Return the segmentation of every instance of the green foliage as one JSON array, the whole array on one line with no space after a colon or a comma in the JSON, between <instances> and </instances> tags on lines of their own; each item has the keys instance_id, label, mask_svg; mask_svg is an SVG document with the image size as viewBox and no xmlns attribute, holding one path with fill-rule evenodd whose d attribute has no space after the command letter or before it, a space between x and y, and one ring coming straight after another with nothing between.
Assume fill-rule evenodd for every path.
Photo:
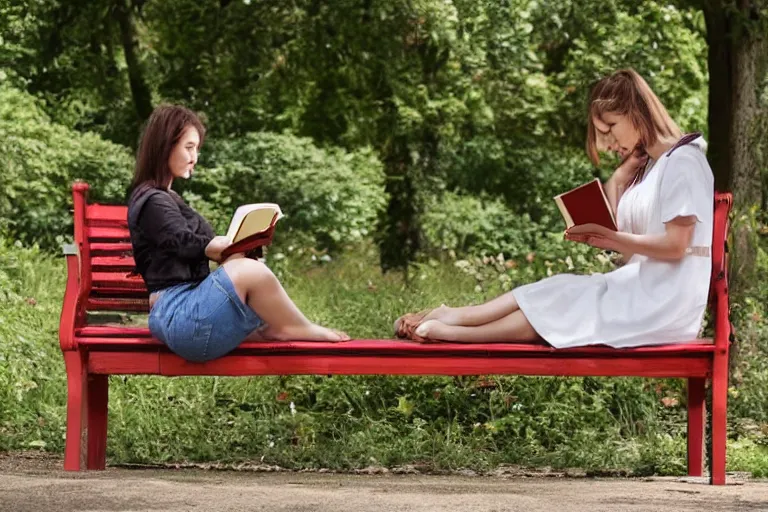
<instances>
[{"instance_id":1,"label":"green foliage","mask_svg":"<svg viewBox=\"0 0 768 512\"><path fill-rule=\"evenodd\" d=\"M53 123L32 96L0 83L0 151L3 155L0 165L0 189L4 190L0 198L0 230L28 244L36 243L47 249L52 249L72 234L71 195L71 184L77 180L85 180L93 186L93 200L121 201L132 171L132 158L127 149L101 139L93 134L82 134Z\"/></svg>"},{"instance_id":2,"label":"green foliage","mask_svg":"<svg viewBox=\"0 0 768 512\"><path fill-rule=\"evenodd\" d=\"M336 249L346 244L357 242L369 236L376 217L385 204L386 198L383 192L383 175L381 165L369 149L349 152L339 149L319 149L307 138L263 132L246 134L232 139L214 141L205 147L204 161L208 168L199 171L184 191L192 206L209 215L218 232L225 232L234 209L239 205L256 202L277 202L286 216L279 225L275 240L284 240L291 244L309 244L320 249Z\"/></svg>"},{"instance_id":3,"label":"green foliage","mask_svg":"<svg viewBox=\"0 0 768 512\"><path fill-rule=\"evenodd\" d=\"M441 197L436 197L428 204L424 218L424 230L427 246L433 253L451 251L455 254L496 254L501 253L508 257L516 257L527 254L535 244L540 227L532 222L529 216L517 216L501 200L494 198L484 200L475 196L446 193Z\"/></svg>"}]
</instances>

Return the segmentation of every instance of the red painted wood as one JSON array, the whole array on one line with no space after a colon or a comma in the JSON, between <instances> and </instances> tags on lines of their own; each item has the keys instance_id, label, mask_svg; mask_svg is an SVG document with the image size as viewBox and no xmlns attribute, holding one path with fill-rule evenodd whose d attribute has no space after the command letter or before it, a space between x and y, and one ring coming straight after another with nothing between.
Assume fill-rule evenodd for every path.
<instances>
[{"instance_id":1,"label":"red painted wood","mask_svg":"<svg viewBox=\"0 0 768 512\"><path fill-rule=\"evenodd\" d=\"M171 376L194 375L231 376L282 375L473 375L491 374L577 376L707 377L710 366L708 358L694 358L672 357L649 361L626 358L610 361L595 360L583 358L575 359L549 356L525 358L491 359L454 357L448 358L359 356L355 357L291 355L277 356L232 355L205 363L190 363L175 355L164 351L132 352L128 358L121 352L93 351L89 353L88 372L99 374L157 374Z\"/></svg>"},{"instance_id":2,"label":"red painted wood","mask_svg":"<svg viewBox=\"0 0 768 512\"><path fill-rule=\"evenodd\" d=\"M712 382L712 436L710 481L714 485L725 485L727 426L727 399L728 377L728 358L726 354L716 353L714 358Z\"/></svg>"},{"instance_id":3,"label":"red painted wood","mask_svg":"<svg viewBox=\"0 0 768 512\"><path fill-rule=\"evenodd\" d=\"M97 299L91 298L87 300L87 307L89 311L103 311L146 312L148 305L148 301L145 299Z\"/></svg>"},{"instance_id":4,"label":"red painted wood","mask_svg":"<svg viewBox=\"0 0 768 512\"><path fill-rule=\"evenodd\" d=\"M94 239L112 241L130 241L130 233L127 227L123 228L119 227L110 227L88 226L86 232L89 240Z\"/></svg>"},{"instance_id":5,"label":"red painted wood","mask_svg":"<svg viewBox=\"0 0 768 512\"><path fill-rule=\"evenodd\" d=\"M342 343L305 342L299 341L265 342L243 342L237 350L254 354L289 354L334 355L350 357L361 355L403 355L412 356L523 357L529 355L557 355L565 357L588 357L607 359L634 357L642 360L650 358L674 356L686 357L712 354L715 348L711 345L669 345L631 349L615 349L607 347L582 347L558 350L548 346L520 344L460 344L456 343L422 344L405 341L381 339L383 340L354 340ZM89 326L76 330L78 344L94 347L119 344L129 350L132 345L139 347L146 344L151 336L148 329L144 328L109 326Z\"/></svg>"},{"instance_id":6,"label":"red painted wood","mask_svg":"<svg viewBox=\"0 0 768 512\"><path fill-rule=\"evenodd\" d=\"M706 380L703 378L689 378L687 392L688 417L687 438L688 476L702 476L703 472L704 450L705 407L705 386Z\"/></svg>"},{"instance_id":7,"label":"red painted wood","mask_svg":"<svg viewBox=\"0 0 768 512\"><path fill-rule=\"evenodd\" d=\"M127 226L127 206L123 205L105 205L93 203L87 206L86 215L86 219L90 221L102 222L121 223Z\"/></svg>"},{"instance_id":8,"label":"red painted wood","mask_svg":"<svg viewBox=\"0 0 768 512\"><path fill-rule=\"evenodd\" d=\"M97 270L105 269L108 270L117 269L131 271L135 266L135 262L132 256L94 256L91 261L92 269Z\"/></svg>"},{"instance_id":9,"label":"red painted wood","mask_svg":"<svg viewBox=\"0 0 768 512\"><path fill-rule=\"evenodd\" d=\"M83 323L77 320L84 315L78 315L78 307L79 279L78 260L76 255L66 255L67 279L60 319L59 336L60 346L63 352L76 348L73 333L76 327Z\"/></svg>"},{"instance_id":10,"label":"red painted wood","mask_svg":"<svg viewBox=\"0 0 768 512\"><path fill-rule=\"evenodd\" d=\"M239 376L262 375L486 375L494 374L573 376L635 376L658 377L707 377L710 369L709 358L670 357L650 360L640 360L632 358L617 358L609 361L586 358L570 358L554 356L517 358L423 357L392 356L388 357L377 356L283 355L267 355L263 356L241 355L228 356L202 364L188 362L172 354L160 353L161 375L222 375ZM98 352L93 352L91 358L99 358Z\"/></svg>"},{"instance_id":11,"label":"red painted wood","mask_svg":"<svg viewBox=\"0 0 768 512\"><path fill-rule=\"evenodd\" d=\"M88 375L88 398L87 461L87 469L92 470L105 470L108 415L108 375Z\"/></svg>"},{"instance_id":12,"label":"red painted wood","mask_svg":"<svg viewBox=\"0 0 768 512\"><path fill-rule=\"evenodd\" d=\"M131 353L130 357L126 357L124 353L118 352L93 352L89 354L88 363L88 371L93 374L118 375L144 374L151 375L160 375L160 356L159 351L138 352Z\"/></svg>"},{"instance_id":13,"label":"red painted wood","mask_svg":"<svg viewBox=\"0 0 768 512\"><path fill-rule=\"evenodd\" d=\"M121 243L115 242L109 242L107 243L98 242L94 243L90 243L90 248L92 252L97 253L116 254L114 255L124 254L128 254L132 252L132 245L128 242Z\"/></svg>"},{"instance_id":14,"label":"red painted wood","mask_svg":"<svg viewBox=\"0 0 768 512\"><path fill-rule=\"evenodd\" d=\"M148 328L144 327L135 327L97 326L93 325L77 329L74 334L78 337L97 337L109 339L114 338L121 338L125 337L132 338L139 343L143 343L145 338L152 338L151 334ZM79 340L82 343L87 343L87 341Z\"/></svg>"},{"instance_id":15,"label":"red painted wood","mask_svg":"<svg viewBox=\"0 0 768 512\"><path fill-rule=\"evenodd\" d=\"M85 384L87 376L82 354L76 351L65 351L64 356L67 378L67 420L64 465L64 469L68 471L79 471L81 467L81 461L83 438L87 408L87 390Z\"/></svg>"},{"instance_id":16,"label":"red painted wood","mask_svg":"<svg viewBox=\"0 0 768 512\"><path fill-rule=\"evenodd\" d=\"M143 280L140 275L130 275L126 272L122 271L120 272L92 272L91 277L94 286L101 286L113 288L120 288L122 287L136 289L145 289L145 285Z\"/></svg>"}]
</instances>

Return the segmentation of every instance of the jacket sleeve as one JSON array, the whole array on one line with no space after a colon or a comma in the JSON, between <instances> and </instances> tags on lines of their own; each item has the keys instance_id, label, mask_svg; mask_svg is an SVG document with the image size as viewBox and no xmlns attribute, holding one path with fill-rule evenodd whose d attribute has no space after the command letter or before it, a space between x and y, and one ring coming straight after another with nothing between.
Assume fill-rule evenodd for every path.
<instances>
[{"instance_id":1,"label":"jacket sleeve","mask_svg":"<svg viewBox=\"0 0 768 512\"><path fill-rule=\"evenodd\" d=\"M212 238L207 235L195 233L189 226L178 205L168 194L156 193L147 199L139 215L138 224L145 236L155 244L159 250L174 254L183 259L205 259L205 249Z\"/></svg>"}]
</instances>

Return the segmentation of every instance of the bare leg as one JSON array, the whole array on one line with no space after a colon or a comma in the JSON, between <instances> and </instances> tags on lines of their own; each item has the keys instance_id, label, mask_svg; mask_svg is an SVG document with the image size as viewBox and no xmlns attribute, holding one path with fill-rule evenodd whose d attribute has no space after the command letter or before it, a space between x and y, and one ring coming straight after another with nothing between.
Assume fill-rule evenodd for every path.
<instances>
[{"instance_id":1,"label":"bare leg","mask_svg":"<svg viewBox=\"0 0 768 512\"><path fill-rule=\"evenodd\" d=\"M447 325L460 326L480 326L503 318L520 309L511 291L506 293L483 304L460 307L449 307L444 305L434 311L426 316L425 320L435 319Z\"/></svg>"},{"instance_id":2,"label":"bare leg","mask_svg":"<svg viewBox=\"0 0 768 512\"><path fill-rule=\"evenodd\" d=\"M476 305L460 307L451 307L443 305L432 310L425 316L417 321L421 323L431 320L437 320L444 324L454 326L477 326L486 324L503 318L520 309L511 291L484 303L480 305ZM395 322L395 331L398 331L398 324L403 320L403 316ZM407 320L411 322L414 320Z\"/></svg>"},{"instance_id":3,"label":"bare leg","mask_svg":"<svg viewBox=\"0 0 768 512\"><path fill-rule=\"evenodd\" d=\"M414 333L423 338L445 341L455 341L480 343L485 342L513 342L522 343L538 341L541 339L521 311L517 310L497 320L478 326L454 326L445 324L437 320L430 320L421 324Z\"/></svg>"},{"instance_id":4,"label":"bare leg","mask_svg":"<svg viewBox=\"0 0 768 512\"><path fill-rule=\"evenodd\" d=\"M342 341L350 339L347 335L315 324L309 321L291 300L280 283L268 267L259 261L246 258L230 258L223 265L225 271L233 283L238 296L267 324L265 328L249 335L248 339L255 341L259 336L264 339L322 341Z\"/></svg>"}]
</instances>

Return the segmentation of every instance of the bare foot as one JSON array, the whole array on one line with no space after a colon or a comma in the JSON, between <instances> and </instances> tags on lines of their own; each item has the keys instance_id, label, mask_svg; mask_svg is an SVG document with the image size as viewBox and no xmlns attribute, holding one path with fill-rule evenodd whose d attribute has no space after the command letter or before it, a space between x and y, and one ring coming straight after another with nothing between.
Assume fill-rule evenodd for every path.
<instances>
[{"instance_id":1,"label":"bare foot","mask_svg":"<svg viewBox=\"0 0 768 512\"><path fill-rule=\"evenodd\" d=\"M266 339L277 341L317 341L338 342L347 341L351 339L347 334L341 331L334 330L323 327L316 324L311 324L304 326L289 326L278 329L268 327L259 333Z\"/></svg>"},{"instance_id":2,"label":"bare foot","mask_svg":"<svg viewBox=\"0 0 768 512\"><path fill-rule=\"evenodd\" d=\"M452 308L444 304L431 310L427 310L417 313L409 313L398 318L393 325L393 329L398 337L408 338L421 323L431 320L437 320L446 325L460 325L460 321Z\"/></svg>"},{"instance_id":3,"label":"bare foot","mask_svg":"<svg viewBox=\"0 0 768 512\"><path fill-rule=\"evenodd\" d=\"M449 336L450 326L438 320L428 320L422 323L413 331L413 339L418 342L425 343L441 341L447 341Z\"/></svg>"}]
</instances>

